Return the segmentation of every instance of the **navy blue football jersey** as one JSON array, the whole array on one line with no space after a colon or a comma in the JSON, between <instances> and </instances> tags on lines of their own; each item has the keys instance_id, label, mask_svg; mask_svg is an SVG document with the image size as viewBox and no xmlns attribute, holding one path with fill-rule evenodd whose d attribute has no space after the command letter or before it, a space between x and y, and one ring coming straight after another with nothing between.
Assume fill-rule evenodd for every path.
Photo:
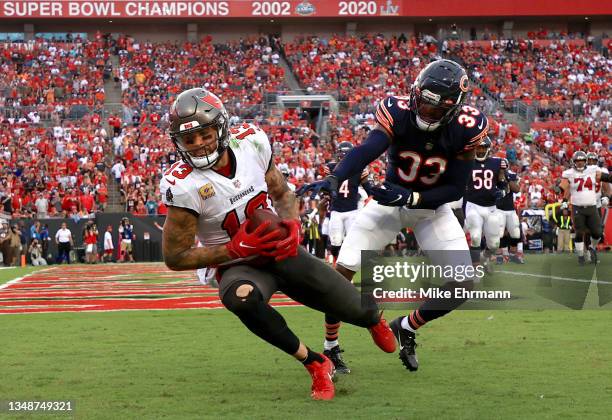
<instances>
[{"instance_id":1,"label":"navy blue football jersey","mask_svg":"<svg viewBox=\"0 0 612 420\"><path fill-rule=\"evenodd\" d=\"M514 193L510 191L506 191L504 196L496 201L496 205L498 209L506 211L515 211L514 200ZM517 181L518 177L514 172L507 170L506 173L506 178L508 182Z\"/></svg>"},{"instance_id":2,"label":"navy blue football jersey","mask_svg":"<svg viewBox=\"0 0 612 420\"><path fill-rule=\"evenodd\" d=\"M450 183L445 174L449 162L455 159L459 155L474 149L478 146L488 132L488 121L485 115L477 109L466 105L461 107L460 111L449 123L434 131L429 132L421 130L416 126L415 115L410 109L409 97L395 97L391 96L380 102L376 114L376 120L391 138L391 144L387 150L388 162L386 176L386 180L409 188L415 191L423 191Z\"/></svg>"},{"instance_id":3,"label":"navy blue football jersey","mask_svg":"<svg viewBox=\"0 0 612 420\"><path fill-rule=\"evenodd\" d=\"M337 197L332 200L330 210L332 211L345 212L356 210L358 207L359 201L361 197L358 191L358 189L363 180L367 178L368 174L367 167L362 173L354 176L344 181L339 185ZM333 170L337 164L336 162L331 162L323 167L325 175L329 175Z\"/></svg>"},{"instance_id":4,"label":"navy blue football jersey","mask_svg":"<svg viewBox=\"0 0 612 420\"><path fill-rule=\"evenodd\" d=\"M481 206L492 206L496 204L498 190L497 186L500 172L506 169L507 165L505 160L499 158L491 157L482 162L476 161L473 168L471 178L468 182L465 196L465 200Z\"/></svg>"}]
</instances>

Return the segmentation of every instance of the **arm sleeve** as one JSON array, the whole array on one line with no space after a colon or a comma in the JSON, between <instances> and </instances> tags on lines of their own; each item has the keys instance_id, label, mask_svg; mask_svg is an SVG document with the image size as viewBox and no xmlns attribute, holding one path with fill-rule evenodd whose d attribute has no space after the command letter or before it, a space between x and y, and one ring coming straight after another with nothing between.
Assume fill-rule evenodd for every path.
<instances>
[{"instance_id":1,"label":"arm sleeve","mask_svg":"<svg viewBox=\"0 0 612 420\"><path fill-rule=\"evenodd\" d=\"M365 141L360 145L351 150L340 163L338 163L332 172L332 175L336 176L340 182L362 172L367 166L370 163L376 159L386 151L391 142L388 136L378 129L373 129L368 135Z\"/></svg>"},{"instance_id":2,"label":"arm sleeve","mask_svg":"<svg viewBox=\"0 0 612 420\"><path fill-rule=\"evenodd\" d=\"M459 200L464 194L466 190L468 180L472 170L474 162L473 160L466 160L456 159L449 162L449 167L444 176L448 182L432 189L420 192L420 201L417 206L418 208L435 209L443 204Z\"/></svg>"}]
</instances>

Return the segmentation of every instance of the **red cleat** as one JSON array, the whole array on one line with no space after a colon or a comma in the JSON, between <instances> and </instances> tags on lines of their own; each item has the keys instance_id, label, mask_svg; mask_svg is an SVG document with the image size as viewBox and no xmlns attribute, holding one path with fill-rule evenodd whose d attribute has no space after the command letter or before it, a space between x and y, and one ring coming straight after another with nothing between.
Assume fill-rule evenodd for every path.
<instances>
[{"instance_id":1,"label":"red cleat","mask_svg":"<svg viewBox=\"0 0 612 420\"><path fill-rule=\"evenodd\" d=\"M322 354L319 355L325 360L321 363L315 361L305 366L312 378L311 397L315 400L333 400L335 393L335 388L332 379L334 375L334 365L327 357Z\"/></svg>"},{"instance_id":2,"label":"red cleat","mask_svg":"<svg viewBox=\"0 0 612 420\"><path fill-rule=\"evenodd\" d=\"M395 352L396 348L396 340L394 334L381 314L380 320L375 326L368 328L369 331L375 343L379 348L385 352L390 353Z\"/></svg>"}]
</instances>

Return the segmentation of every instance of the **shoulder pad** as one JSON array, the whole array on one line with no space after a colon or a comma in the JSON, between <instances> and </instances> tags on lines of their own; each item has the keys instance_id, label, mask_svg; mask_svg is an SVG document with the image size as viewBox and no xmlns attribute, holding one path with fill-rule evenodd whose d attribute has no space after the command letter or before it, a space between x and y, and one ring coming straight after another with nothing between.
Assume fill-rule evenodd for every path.
<instances>
[{"instance_id":1,"label":"shoulder pad","mask_svg":"<svg viewBox=\"0 0 612 420\"><path fill-rule=\"evenodd\" d=\"M451 121L450 129L454 136L458 137L458 142L461 146L461 152L465 152L473 149L479 145L487 134L489 129L489 125L487 117L482 112L475 108L468 105L464 105L457 116Z\"/></svg>"},{"instance_id":2,"label":"shoulder pad","mask_svg":"<svg viewBox=\"0 0 612 420\"><path fill-rule=\"evenodd\" d=\"M254 124L244 123L230 129L230 147L235 148L241 147L241 144L249 144L254 148L261 161L263 169L267 171L270 166L272 157L272 151L270 143L266 133Z\"/></svg>"},{"instance_id":3,"label":"shoulder pad","mask_svg":"<svg viewBox=\"0 0 612 420\"><path fill-rule=\"evenodd\" d=\"M170 175L162 177L160 184L160 192L162 201L165 205L186 208L200 214L201 210L198 201L194 200L194 196L188 189L188 185L193 185L187 182L183 179L176 179Z\"/></svg>"},{"instance_id":4,"label":"shoulder pad","mask_svg":"<svg viewBox=\"0 0 612 420\"><path fill-rule=\"evenodd\" d=\"M377 123L380 124L391 138L394 136L394 130L395 122L401 120L402 114L409 111L409 97L405 96L389 96L379 102L375 116Z\"/></svg>"},{"instance_id":5,"label":"shoulder pad","mask_svg":"<svg viewBox=\"0 0 612 420\"><path fill-rule=\"evenodd\" d=\"M574 173L573 169L569 168L571 169L568 169L564 170L562 174L562 178L567 178L571 177Z\"/></svg>"}]
</instances>

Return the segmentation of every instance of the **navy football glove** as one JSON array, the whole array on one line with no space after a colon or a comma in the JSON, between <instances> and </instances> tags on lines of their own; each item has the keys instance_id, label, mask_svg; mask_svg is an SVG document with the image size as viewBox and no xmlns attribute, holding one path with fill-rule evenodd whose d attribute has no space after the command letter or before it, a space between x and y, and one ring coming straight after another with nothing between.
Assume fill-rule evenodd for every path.
<instances>
[{"instance_id":1,"label":"navy football glove","mask_svg":"<svg viewBox=\"0 0 612 420\"><path fill-rule=\"evenodd\" d=\"M305 184L296 191L296 195L300 196L303 195L309 191L311 191L311 199L315 197L321 191L330 193L333 200L337 196L338 184L338 180L336 176L332 175L329 175L322 180L313 182L309 184Z\"/></svg>"},{"instance_id":2,"label":"navy football glove","mask_svg":"<svg viewBox=\"0 0 612 420\"><path fill-rule=\"evenodd\" d=\"M503 199L505 196L505 192L503 190L499 189L497 189L495 193L495 197L497 201Z\"/></svg>"},{"instance_id":3,"label":"navy football glove","mask_svg":"<svg viewBox=\"0 0 612 420\"><path fill-rule=\"evenodd\" d=\"M416 205L418 201L418 194L414 194L411 189L402 187L398 185L385 181L382 187L374 187L371 189L373 198L381 205L390 206L395 206L399 207L404 206L412 207Z\"/></svg>"}]
</instances>

